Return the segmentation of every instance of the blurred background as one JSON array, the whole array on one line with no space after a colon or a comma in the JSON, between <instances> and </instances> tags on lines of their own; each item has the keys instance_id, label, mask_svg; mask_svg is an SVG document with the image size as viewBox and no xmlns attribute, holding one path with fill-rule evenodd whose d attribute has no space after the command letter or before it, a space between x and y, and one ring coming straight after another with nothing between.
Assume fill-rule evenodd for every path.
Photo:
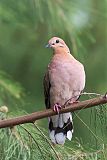
<instances>
[{"instance_id":1,"label":"blurred background","mask_svg":"<svg viewBox=\"0 0 107 160\"><path fill-rule=\"evenodd\" d=\"M85 91L88 92L94 92L104 94L107 90L107 20L107 1L105 0L102 1L98 0L52 0L17 0L19 1L11 0L0 0L0 105L7 105L10 111L15 112L19 110L23 110L30 113L35 111L44 109L43 83L42 83L45 71L48 64L52 56L52 52L50 49L46 49L45 46L50 38L54 36L61 37L66 42L70 49L73 56L83 63L85 67L87 77ZM105 109L99 110L96 108L92 109L88 109L84 111L77 113L79 117L74 114L74 124L75 130L73 140L78 139L81 143L95 146L99 143L98 147L103 144L106 139L107 139L106 135L107 131L106 129L106 125L102 125L102 122L105 122L104 115L105 111L103 110ZM37 122L42 126L44 126L43 120ZM103 143L101 143L100 139L104 139Z\"/></svg>"}]
</instances>

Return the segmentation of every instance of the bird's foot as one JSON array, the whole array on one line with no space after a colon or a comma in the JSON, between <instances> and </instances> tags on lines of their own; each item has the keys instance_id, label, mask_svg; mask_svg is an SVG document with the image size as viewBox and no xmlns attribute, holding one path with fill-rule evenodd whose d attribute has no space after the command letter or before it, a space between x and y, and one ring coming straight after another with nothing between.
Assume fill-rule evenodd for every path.
<instances>
[{"instance_id":1,"label":"bird's foot","mask_svg":"<svg viewBox=\"0 0 107 160\"><path fill-rule=\"evenodd\" d=\"M79 100L74 102L72 103L75 104L76 104L80 102Z\"/></svg>"},{"instance_id":2,"label":"bird's foot","mask_svg":"<svg viewBox=\"0 0 107 160\"><path fill-rule=\"evenodd\" d=\"M74 101L70 100L68 101L67 101L65 106L71 105L72 104L76 104L80 102L81 101L76 100L78 101Z\"/></svg>"},{"instance_id":3,"label":"bird's foot","mask_svg":"<svg viewBox=\"0 0 107 160\"><path fill-rule=\"evenodd\" d=\"M53 111L59 114L60 109L61 111L62 106L58 103L56 103L53 107Z\"/></svg>"}]
</instances>

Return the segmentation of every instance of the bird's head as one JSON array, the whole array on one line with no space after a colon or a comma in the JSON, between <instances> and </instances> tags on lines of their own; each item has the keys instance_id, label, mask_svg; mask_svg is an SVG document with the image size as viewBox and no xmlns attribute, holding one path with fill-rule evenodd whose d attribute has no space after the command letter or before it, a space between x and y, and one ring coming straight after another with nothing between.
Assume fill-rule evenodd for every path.
<instances>
[{"instance_id":1,"label":"bird's head","mask_svg":"<svg viewBox=\"0 0 107 160\"><path fill-rule=\"evenodd\" d=\"M55 52L55 50L59 50L62 49L60 50L66 49L68 53L69 51L69 49L65 43L62 39L57 37L54 37L49 40L47 46L46 44L46 48L52 48Z\"/></svg>"}]
</instances>

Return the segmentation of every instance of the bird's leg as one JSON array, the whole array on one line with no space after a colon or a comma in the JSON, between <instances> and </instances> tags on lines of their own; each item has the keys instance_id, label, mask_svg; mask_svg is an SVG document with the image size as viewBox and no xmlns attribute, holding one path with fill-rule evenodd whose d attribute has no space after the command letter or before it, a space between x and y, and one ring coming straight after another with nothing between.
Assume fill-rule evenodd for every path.
<instances>
[{"instance_id":1,"label":"bird's leg","mask_svg":"<svg viewBox=\"0 0 107 160\"><path fill-rule=\"evenodd\" d=\"M74 102L72 103L74 104L81 102L78 100Z\"/></svg>"},{"instance_id":2,"label":"bird's leg","mask_svg":"<svg viewBox=\"0 0 107 160\"><path fill-rule=\"evenodd\" d=\"M65 102L64 106L67 106L72 104L76 104L80 102L79 100L76 101L71 98L70 100L69 98L69 100Z\"/></svg>"},{"instance_id":3,"label":"bird's leg","mask_svg":"<svg viewBox=\"0 0 107 160\"><path fill-rule=\"evenodd\" d=\"M63 107L58 103L56 103L55 105L54 103L53 110L54 111L59 114L59 110Z\"/></svg>"},{"instance_id":4,"label":"bird's leg","mask_svg":"<svg viewBox=\"0 0 107 160\"><path fill-rule=\"evenodd\" d=\"M69 100L68 105L72 104L76 104L80 102L81 101L76 100L78 101L70 101Z\"/></svg>"}]
</instances>

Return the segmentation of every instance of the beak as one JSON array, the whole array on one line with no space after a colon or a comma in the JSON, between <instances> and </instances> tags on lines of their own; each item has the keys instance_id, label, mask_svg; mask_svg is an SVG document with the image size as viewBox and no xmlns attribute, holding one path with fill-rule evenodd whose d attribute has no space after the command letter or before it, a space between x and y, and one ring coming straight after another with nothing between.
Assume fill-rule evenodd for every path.
<instances>
[{"instance_id":1,"label":"beak","mask_svg":"<svg viewBox=\"0 0 107 160\"><path fill-rule=\"evenodd\" d=\"M51 48L51 46L52 45L48 44L44 47L47 48Z\"/></svg>"}]
</instances>

